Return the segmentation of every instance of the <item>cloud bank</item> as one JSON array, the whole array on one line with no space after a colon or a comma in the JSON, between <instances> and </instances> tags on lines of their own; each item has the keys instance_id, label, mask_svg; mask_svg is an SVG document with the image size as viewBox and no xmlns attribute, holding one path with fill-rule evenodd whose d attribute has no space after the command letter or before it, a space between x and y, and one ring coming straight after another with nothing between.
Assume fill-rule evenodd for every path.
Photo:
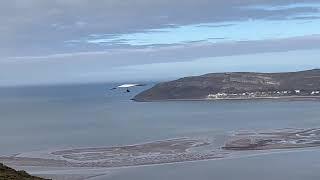
<instances>
[{"instance_id":1,"label":"cloud bank","mask_svg":"<svg viewBox=\"0 0 320 180\"><path fill-rule=\"evenodd\" d=\"M243 54L277 53L291 51L299 52L303 50L319 49L319 43L320 5L313 0L231 0L222 1L218 0L160 0L151 1L147 0L103 0L99 1L81 0L31 0L27 1L13 0L0 1L0 86L4 85L65 83L76 82L110 81L125 80L127 76L114 70L131 66L148 67L152 64L158 64L160 75L162 69L160 65L164 63L179 66L183 63L194 62L201 58L221 57L230 64L229 57L239 55L239 60L233 59L246 67L250 63L240 58ZM191 71L180 67L178 72L172 74L184 74ZM263 65L263 54L257 58L257 63ZM99 74L102 76L84 76L84 74ZM298 62L292 62L292 68ZM292 58L289 52L287 59ZM281 58L273 62L283 61ZM307 54L304 60L309 60ZM145 77L151 77L146 72ZM153 71L157 72L157 65ZM215 58L211 61L214 65ZM112 74L100 72L112 72Z\"/></svg>"}]
</instances>

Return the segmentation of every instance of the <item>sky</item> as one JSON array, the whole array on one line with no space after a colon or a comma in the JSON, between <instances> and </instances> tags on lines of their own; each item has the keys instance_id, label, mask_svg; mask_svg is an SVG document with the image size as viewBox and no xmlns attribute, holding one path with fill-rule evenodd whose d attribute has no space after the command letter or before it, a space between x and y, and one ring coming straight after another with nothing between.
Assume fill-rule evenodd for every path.
<instances>
[{"instance_id":1,"label":"sky","mask_svg":"<svg viewBox=\"0 0 320 180\"><path fill-rule=\"evenodd\" d=\"M196 75L214 72L237 71L259 71L268 72L291 71L320 68L320 1L312 0L174 0L26 0L1 0L0 8L0 86L84 83L101 82L120 82L159 81L170 80L185 76Z\"/></svg>"}]
</instances>

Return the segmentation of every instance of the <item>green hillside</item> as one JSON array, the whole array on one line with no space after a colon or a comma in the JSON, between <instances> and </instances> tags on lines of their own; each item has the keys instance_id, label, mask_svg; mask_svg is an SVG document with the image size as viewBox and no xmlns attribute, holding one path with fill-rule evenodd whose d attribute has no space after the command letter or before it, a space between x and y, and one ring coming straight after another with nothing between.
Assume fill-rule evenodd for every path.
<instances>
[{"instance_id":1,"label":"green hillside","mask_svg":"<svg viewBox=\"0 0 320 180\"><path fill-rule=\"evenodd\" d=\"M24 171L17 171L4 165L0 163L0 180L43 180L45 179L41 178L29 175L29 174Z\"/></svg>"}]
</instances>

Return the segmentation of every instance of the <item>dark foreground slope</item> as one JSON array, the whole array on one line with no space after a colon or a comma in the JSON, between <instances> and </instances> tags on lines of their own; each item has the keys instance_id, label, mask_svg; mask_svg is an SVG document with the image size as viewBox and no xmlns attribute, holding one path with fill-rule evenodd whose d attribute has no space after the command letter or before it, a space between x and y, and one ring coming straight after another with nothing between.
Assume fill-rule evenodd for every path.
<instances>
[{"instance_id":1,"label":"dark foreground slope","mask_svg":"<svg viewBox=\"0 0 320 180\"><path fill-rule=\"evenodd\" d=\"M0 180L44 180L44 179L37 177L32 176L28 174L24 171L17 171L4 165L0 163Z\"/></svg>"},{"instance_id":2,"label":"dark foreground slope","mask_svg":"<svg viewBox=\"0 0 320 180\"><path fill-rule=\"evenodd\" d=\"M278 91L289 91L291 94L297 90L301 90L300 96L309 95L314 91L320 90L320 69L314 69L312 70L296 72L278 73L258 73L246 72L224 73L213 73L200 76L186 77L173 81L156 84L154 87L143 92L134 97L133 100L140 101L172 100L197 99L206 99L209 94L227 93L228 94L258 92L262 92L271 96Z\"/></svg>"}]
</instances>

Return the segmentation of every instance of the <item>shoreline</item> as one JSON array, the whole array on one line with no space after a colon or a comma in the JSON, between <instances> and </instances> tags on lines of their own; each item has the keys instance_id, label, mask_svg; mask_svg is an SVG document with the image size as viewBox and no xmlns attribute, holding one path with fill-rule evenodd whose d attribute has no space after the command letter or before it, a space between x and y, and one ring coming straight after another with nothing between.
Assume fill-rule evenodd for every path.
<instances>
[{"instance_id":1,"label":"shoreline","mask_svg":"<svg viewBox=\"0 0 320 180\"><path fill-rule=\"evenodd\" d=\"M69 179L87 179L87 178L112 175L112 170L118 170L131 168L168 165L173 164L182 164L209 161L226 160L230 159L247 158L272 154L311 151L320 151L320 145L318 139L320 136L320 128L287 128L283 129L274 129L250 131L246 134L241 131L233 131L228 133L227 137L223 142L216 144L214 142L217 137L186 137L166 139L148 142L144 142L133 145L102 147L92 147L68 149L56 149L55 151L31 152L21 153L20 155L8 157L0 157L0 160L13 167L19 169L25 169L32 174L42 177L53 178L61 177Z\"/></svg>"},{"instance_id":2,"label":"shoreline","mask_svg":"<svg viewBox=\"0 0 320 180\"><path fill-rule=\"evenodd\" d=\"M246 152L254 153L255 152L281 150L293 150L317 147L320 147L320 142L317 140L320 136L320 128L311 128L307 129L294 129L290 130L286 129L279 130L253 131L247 135L240 132L229 134L227 139L217 145L214 142L215 137L190 137L166 139L133 145L102 147L92 147L68 149L61 149L53 151L32 152L22 153L16 156L0 157L0 160L12 166L29 166L52 167L70 167L79 168L83 167L98 168L125 167L182 162L215 159L224 159L239 153Z\"/></svg>"},{"instance_id":3,"label":"shoreline","mask_svg":"<svg viewBox=\"0 0 320 180\"><path fill-rule=\"evenodd\" d=\"M171 99L153 100L143 100L131 99L132 101L137 102L161 102L180 101L245 101L264 100L283 100L302 101L300 100L313 101L320 100L320 96L286 96L278 97L275 96L271 97L261 97L243 98L220 98L216 99L212 98L195 98L177 99Z\"/></svg>"}]
</instances>

